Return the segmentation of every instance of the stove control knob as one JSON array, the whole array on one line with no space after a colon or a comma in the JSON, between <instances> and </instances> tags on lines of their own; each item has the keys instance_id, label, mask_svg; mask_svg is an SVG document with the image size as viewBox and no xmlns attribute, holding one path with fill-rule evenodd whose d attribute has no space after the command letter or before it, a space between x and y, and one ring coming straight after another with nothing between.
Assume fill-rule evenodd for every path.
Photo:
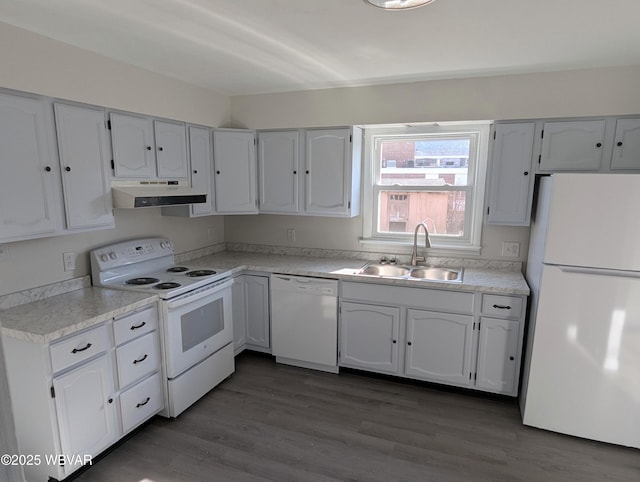
<instances>
[{"instance_id":1,"label":"stove control knob","mask_svg":"<svg viewBox=\"0 0 640 482\"><path fill-rule=\"evenodd\" d=\"M117 255L115 252L110 252L109 255L110 259L114 260L117 259L118 256Z\"/></svg>"},{"instance_id":2,"label":"stove control knob","mask_svg":"<svg viewBox=\"0 0 640 482\"><path fill-rule=\"evenodd\" d=\"M100 257L101 261L106 262L109 260L109 256L108 258L107 254L102 254Z\"/></svg>"}]
</instances>

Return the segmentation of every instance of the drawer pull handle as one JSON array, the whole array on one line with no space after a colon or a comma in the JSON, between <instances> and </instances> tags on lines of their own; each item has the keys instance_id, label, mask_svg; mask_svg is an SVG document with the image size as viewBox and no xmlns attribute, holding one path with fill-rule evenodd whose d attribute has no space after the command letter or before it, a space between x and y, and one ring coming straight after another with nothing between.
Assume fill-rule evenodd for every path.
<instances>
[{"instance_id":1,"label":"drawer pull handle","mask_svg":"<svg viewBox=\"0 0 640 482\"><path fill-rule=\"evenodd\" d=\"M150 397L147 397L145 401L137 404L136 407L137 408L139 408L145 405L150 401Z\"/></svg>"},{"instance_id":2,"label":"drawer pull handle","mask_svg":"<svg viewBox=\"0 0 640 482\"><path fill-rule=\"evenodd\" d=\"M132 331L143 327L146 325L146 322L143 321L141 324L137 325L132 325L130 328Z\"/></svg>"},{"instance_id":3,"label":"drawer pull handle","mask_svg":"<svg viewBox=\"0 0 640 482\"><path fill-rule=\"evenodd\" d=\"M494 303L493 308L498 309L506 309L510 310L511 308L511 306L507 305L501 305L495 304Z\"/></svg>"},{"instance_id":4,"label":"drawer pull handle","mask_svg":"<svg viewBox=\"0 0 640 482\"><path fill-rule=\"evenodd\" d=\"M134 365L142 362L148 358L148 356L146 353L142 358L134 360L133 363Z\"/></svg>"},{"instance_id":5,"label":"drawer pull handle","mask_svg":"<svg viewBox=\"0 0 640 482\"><path fill-rule=\"evenodd\" d=\"M71 353L74 354L84 351L90 348L92 345L91 343L87 343L87 344L85 347L81 348L74 348Z\"/></svg>"}]
</instances>

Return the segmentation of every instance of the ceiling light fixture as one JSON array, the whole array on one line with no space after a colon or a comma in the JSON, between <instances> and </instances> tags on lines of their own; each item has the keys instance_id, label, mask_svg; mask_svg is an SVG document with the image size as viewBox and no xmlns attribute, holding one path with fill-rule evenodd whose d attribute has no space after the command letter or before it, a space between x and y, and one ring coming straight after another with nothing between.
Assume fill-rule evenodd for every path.
<instances>
[{"instance_id":1,"label":"ceiling light fixture","mask_svg":"<svg viewBox=\"0 0 640 482\"><path fill-rule=\"evenodd\" d=\"M403 10L416 8L427 5L434 2L436 0L364 0L365 2L377 7L387 10L393 11L394 10Z\"/></svg>"}]
</instances>

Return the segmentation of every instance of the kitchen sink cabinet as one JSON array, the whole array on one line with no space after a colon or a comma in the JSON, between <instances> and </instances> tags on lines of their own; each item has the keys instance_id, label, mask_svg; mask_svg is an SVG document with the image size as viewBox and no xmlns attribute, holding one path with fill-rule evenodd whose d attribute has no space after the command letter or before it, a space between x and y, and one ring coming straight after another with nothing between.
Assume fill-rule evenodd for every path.
<instances>
[{"instance_id":1,"label":"kitchen sink cabinet","mask_svg":"<svg viewBox=\"0 0 640 482\"><path fill-rule=\"evenodd\" d=\"M534 175L532 163L536 125L534 121L524 123L499 123L495 125L489 174L486 224L523 225L529 224L532 201Z\"/></svg>"},{"instance_id":2,"label":"kitchen sink cabinet","mask_svg":"<svg viewBox=\"0 0 640 482\"><path fill-rule=\"evenodd\" d=\"M383 306L349 302L344 301L340 307L340 314L339 337L340 341L339 360L340 366L369 370L381 373L398 374L399 370L398 346L404 341L399 339L400 331L400 309L396 307Z\"/></svg>"},{"instance_id":3,"label":"kitchen sink cabinet","mask_svg":"<svg viewBox=\"0 0 640 482\"><path fill-rule=\"evenodd\" d=\"M345 281L341 285L339 333L339 366L358 369L513 396L517 395L526 297L517 295L501 295Z\"/></svg>"},{"instance_id":4,"label":"kitchen sink cabinet","mask_svg":"<svg viewBox=\"0 0 640 482\"><path fill-rule=\"evenodd\" d=\"M43 99L18 96L0 93L0 157L2 161L2 171L0 177L0 241L6 242L55 235L61 227L60 179L59 166L55 157L53 122L51 118L50 103Z\"/></svg>"},{"instance_id":5,"label":"kitchen sink cabinet","mask_svg":"<svg viewBox=\"0 0 640 482\"><path fill-rule=\"evenodd\" d=\"M188 178L189 168L187 154L187 144L185 127L184 123L157 119L140 115L111 112L110 116L114 177L122 179L169 179L176 180Z\"/></svg>"},{"instance_id":6,"label":"kitchen sink cabinet","mask_svg":"<svg viewBox=\"0 0 640 482\"><path fill-rule=\"evenodd\" d=\"M250 130L228 129L214 129L213 135L215 202L217 212L221 214L258 214L257 188L257 166L255 142L255 132Z\"/></svg>"},{"instance_id":7,"label":"kitchen sink cabinet","mask_svg":"<svg viewBox=\"0 0 640 482\"><path fill-rule=\"evenodd\" d=\"M88 461L86 457L95 457L131 430L161 410L164 406L160 376L159 338L157 333L158 317L156 305L151 306L98 324L48 343L42 343L8 336L2 337L17 438L22 454L39 455L43 463L23 466L26 480L64 479ZM45 456L66 456L63 464L58 457L55 463L46 463Z\"/></svg>"},{"instance_id":8,"label":"kitchen sink cabinet","mask_svg":"<svg viewBox=\"0 0 640 482\"><path fill-rule=\"evenodd\" d=\"M234 351L236 355L245 349L269 353L271 353L270 324L269 283L269 277L264 275L244 274L235 278L232 290L234 341Z\"/></svg>"},{"instance_id":9,"label":"kitchen sink cabinet","mask_svg":"<svg viewBox=\"0 0 640 482\"><path fill-rule=\"evenodd\" d=\"M407 313L407 328L405 374L416 378L462 386L471 386L471 379L472 357L474 353L474 327L473 316L409 309Z\"/></svg>"}]
</instances>

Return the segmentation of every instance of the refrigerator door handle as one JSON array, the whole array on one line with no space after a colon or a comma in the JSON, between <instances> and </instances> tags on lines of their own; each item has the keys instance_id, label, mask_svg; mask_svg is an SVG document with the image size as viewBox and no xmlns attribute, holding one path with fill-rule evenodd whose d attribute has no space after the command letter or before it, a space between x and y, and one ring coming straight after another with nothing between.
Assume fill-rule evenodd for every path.
<instances>
[{"instance_id":1,"label":"refrigerator door handle","mask_svg":"<svg viewBox=\"0 0 640 482\"><path fill-rule=\"evenodd\" d=\"M640 272L636 271L619 270L602 268L581 267L575 266L567 266L555 265L562 271L568 273L573 273L590 275L619 277L636 278L640 278Z\"/></svg>"}]
</instances>

